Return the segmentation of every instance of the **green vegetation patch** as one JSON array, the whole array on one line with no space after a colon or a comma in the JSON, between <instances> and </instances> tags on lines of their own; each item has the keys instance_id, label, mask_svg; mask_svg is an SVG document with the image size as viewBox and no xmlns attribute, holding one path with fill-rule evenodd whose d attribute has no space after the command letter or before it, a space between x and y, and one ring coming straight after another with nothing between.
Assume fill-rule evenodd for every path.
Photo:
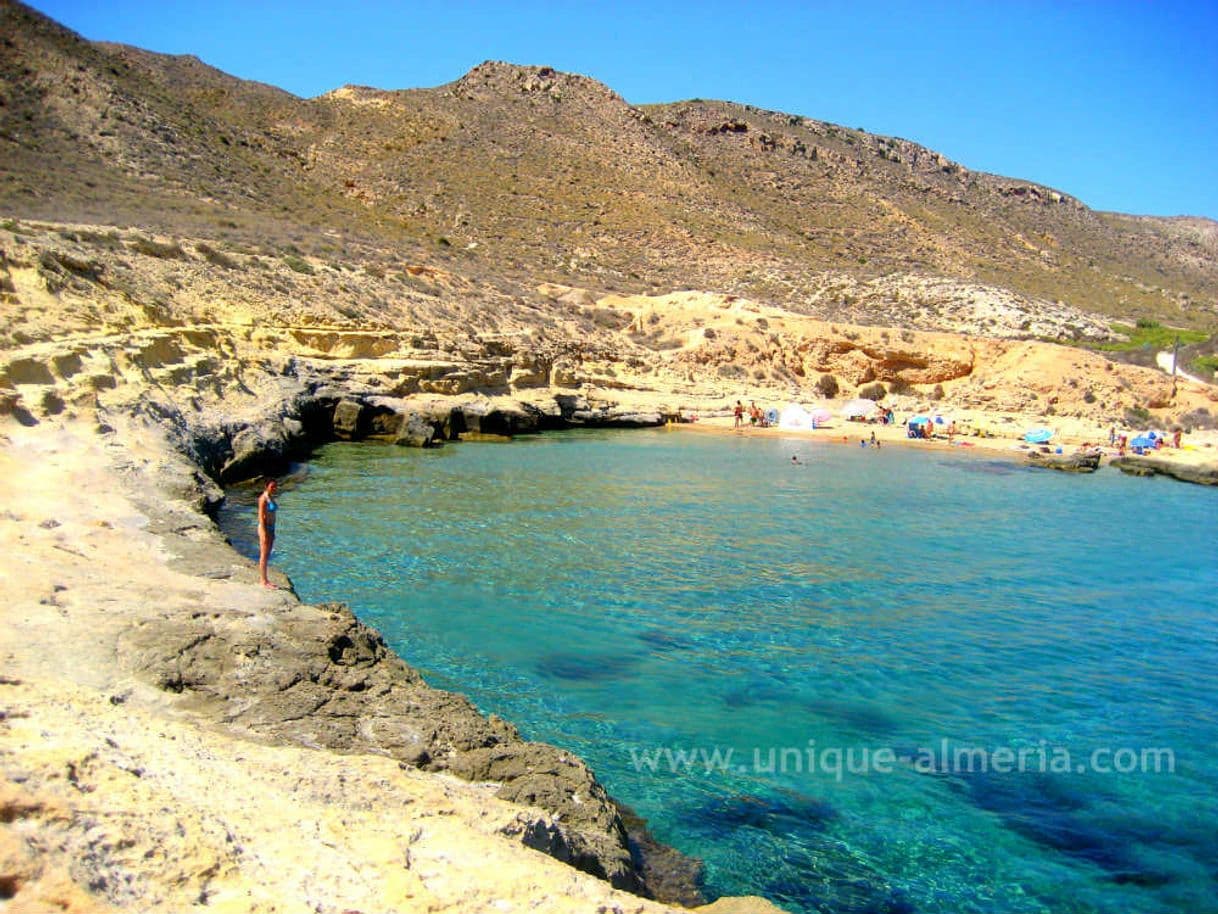
<instances>
[{"instance_id":1,"label":"green vegetation patch","mask_svg":"<svg viewBox=\"0 0 1218 914\"><path fill-rule=\"evenodd\" d=\"M1188 368L1192 373L1200 375L1218 376L1218 355L1208 355L1199 357L1190 362Z\"/></svg>"},{"instance_id":2,"label":"green vegetation patch","mask_svg":"<svg viewBox=\"0 0 1218 914\"><path fill-rule=\"evenodd\" d=\"M296 272L308 275L314 274L314 270L310 263L299 256L294 254L285 254L282 259L285 264L291 269Z\"/></svg>"},{"instance_id":3,"label":"green vegetation patch","mask_svg":"<svg viewBox=\"0 0 1218 914\"><path fill-rule=\"evenodd\" d=\"M1115 323L1111 327L1116 332L1129 337L1124 341L1087 344L1089 348L1115 352L1134 350L1148 347L1157 350L1171 349L1178 339L1181 345L1200 343L1209 339L1209 334L1200 331L1167 327L1155 321L1147 319L1139 319L1135 325Z\"/></svg>"}]
</instances>

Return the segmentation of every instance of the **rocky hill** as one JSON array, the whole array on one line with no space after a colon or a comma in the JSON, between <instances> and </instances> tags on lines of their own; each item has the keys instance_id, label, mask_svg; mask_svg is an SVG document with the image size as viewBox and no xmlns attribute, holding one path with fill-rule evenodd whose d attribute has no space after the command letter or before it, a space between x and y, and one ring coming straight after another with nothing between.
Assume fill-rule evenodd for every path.
<instances>
[{"instance_id":1,"label":"rocky hill","mask_svg":"<svg viewBox=\"0 0 1218 914\"><path fill-rule=\"evenodd\" d=\"M549 69L487 62L445 87L396 91L347 86L310 100L228 76L196 60L86 41L13 0L0 1L0 212L14 217L136 226L282 253L374 262L403 256L498 285L509 296L548 280L605 292L652 292L694 287L735 294L825 319L930 330L962 330L1002 336L1032 335L1041 310L1066 315L1054 335L1085 338L1098 332L1091 315L1145 318L1211 330L1218 325L1218 225L1206 219L1164 219L1095 212L1064 193L1020 180L979 173L912 142L726 102L689 101L638 108L594 80Z\"/></svg>"}]
</instances>

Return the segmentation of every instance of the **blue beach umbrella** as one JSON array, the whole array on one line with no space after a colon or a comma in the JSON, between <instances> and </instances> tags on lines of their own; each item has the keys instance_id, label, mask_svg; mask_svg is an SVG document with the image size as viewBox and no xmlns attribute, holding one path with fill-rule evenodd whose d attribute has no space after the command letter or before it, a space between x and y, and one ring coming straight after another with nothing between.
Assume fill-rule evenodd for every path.
<instances>
[{"instance_id":1,"label":"blue beach umbrella","mask_svg":"<svg viewBox=\"0 0 1218 914\"><path fill-rule=\"evenodd\" d=\"M1148 448L1155 446L1155 439L1143 435L1133 438L1130 444L1133 447Z\"/></svg>"},{"instance_id":2,"label":"blue beach umbrella","mask_svg":"<svg viewBox=\"0 0 1218 914\"><path fill-rule=\"evenodd\" d=\"M1029 431L1024 435L1024 440L1029 443L1039 444L1048 442L1053 437L1053 432L1045 428L1037 428Z\"/></svg>"},{"instance_id":3,"label":"blue beach umbrella","mask_svg":"<svg viewBox=\"0 0 1218 914\"><path fill-rule=\"evenodd\" d=\"M908 425L924 425L932 422L931 418L924 416L915 416L909 420Z\"/></svg>"}]
</instances>

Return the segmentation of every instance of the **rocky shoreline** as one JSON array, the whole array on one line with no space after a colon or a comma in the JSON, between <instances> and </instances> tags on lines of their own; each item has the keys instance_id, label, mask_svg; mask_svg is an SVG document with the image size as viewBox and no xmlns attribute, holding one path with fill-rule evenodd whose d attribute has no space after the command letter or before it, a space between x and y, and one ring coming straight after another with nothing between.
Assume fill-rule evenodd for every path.
<instances>
[{"instance_id":1,"label":"rocky shoreline","mask_svg":"<svg viewBox=\"0 0 1218 914\"><path fill-rule=\"evenodd\" d=\"M1161 475L1181 481L1201 485L1214 486L1218 485L1218 465L1192 464L1183 464L1159 457L1133 456L1126 456L1113 459L1110 465L1127 474L1137 476L1154 476Z\"/></svg>"},{"instance_id":2,"label":"rocky shoreline","mask_svg":"<svg viewBox=\"0 0 1218 914\"><path fill-rule=\"evenodd\" d=\"M247 736L349 752L386 755L419 770L451 774L473 783L497 783L496 797L553 814L553 821L522 824L518 837L522 843L632 893L686 906L704 903L699 887L700 864L654 841L642 820L610 798L583 761L562 749L522 739L510 722L480 714L464 696L431 688L344 604L300 605L279 626L271 652L262 636L242 626L218 626L207 619L182 620L172 629L143 632L129 644L139 670L165 690L191 694L192 705ZM358 396L325 387L289 398L258 423L241 427L226 440L193 436L188 452L209 457L191 501L213 517L220 502L209 478L228 483L285 471L292 461L306 458L317 445L335 440L384 439L403 446L432 447L467 436L505 436L579 427L629 428L661 425L660 415L591 406L580 396L557 397L550 408L534 403L417 403L377 396ZM257 658L246 664L231 664L233 656Z\"/></svg>"},{"instance_id":3,"label":"rocky shoreline","mask_svg":"<svg viewBox=\"0 0 1218 914\"><path fill-rule=\"evenodd\" d=\"M521 808L501 834L635 895L683 905L702 904L698 863L654 842L642 821L616 804L580 759L556 747L524 740L510 723L480 714L464 696L433 689L343 604L301 604L283 576L271 606L253 614L234 604L213 612L187 603L173 612L133 605L122 621L107 619L114 673L140 687L111 693L110 702L120 705L151 687L173 714L187 713L202 726L261 743L392 759L405 768L454 776L471 783L495 785L493 795ZM324 441L378 437L413 446L434 446L462 435L503 435L575 426L633 427L660 424L661 416L592 406L581 397L563 397L548 403L415 403L344 391L317 379L297 384L253 422L213 413L211 422L194 423L155 398L142 398L130 413L100 411L93 435L118 460L123 489L176 572L203 582L240 581L250 576L210 518L224 497L218 484L281 471ZM48 430L43 422L23 422L35 436Z\"/></svg>"},{"instance_id":4,"label":"rocky shoreline","mask_svg":"<svg viewBox=\"0 0 1218 914\"><path fill-rule=\"evenodd\" d=\"M319 444L334 440L351 441L378 439L409 447L435 447L466 437L503 437L574 428L640 428L660 426L667 420L661 412L620 408L615 404L591 404L585 397L572 394L529 400L502 399L454 402L452 398L425 400L350 393L327 386L313 386L284 401L255 423L188 442L188 452L201 461L199 468L222 484L283 472L291 461L305 458Z\"/></svg>"}]
</instances>

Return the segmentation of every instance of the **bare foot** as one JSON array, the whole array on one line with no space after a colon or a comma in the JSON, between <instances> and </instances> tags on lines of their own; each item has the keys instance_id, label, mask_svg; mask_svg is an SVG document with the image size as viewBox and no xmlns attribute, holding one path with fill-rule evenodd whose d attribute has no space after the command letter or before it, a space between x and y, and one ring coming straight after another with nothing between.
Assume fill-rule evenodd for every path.
<instances>
[{"instance_id":1,"label":"bare foot","mask_svg":"<svg viewBox=\"0 0 1218 914\"><path fill-rule=\"evenodd\" d=\"M263 581L262 586L269 589L279 589L277 585L271 582L267 581Z\"/></svg>"}]
</instances>

